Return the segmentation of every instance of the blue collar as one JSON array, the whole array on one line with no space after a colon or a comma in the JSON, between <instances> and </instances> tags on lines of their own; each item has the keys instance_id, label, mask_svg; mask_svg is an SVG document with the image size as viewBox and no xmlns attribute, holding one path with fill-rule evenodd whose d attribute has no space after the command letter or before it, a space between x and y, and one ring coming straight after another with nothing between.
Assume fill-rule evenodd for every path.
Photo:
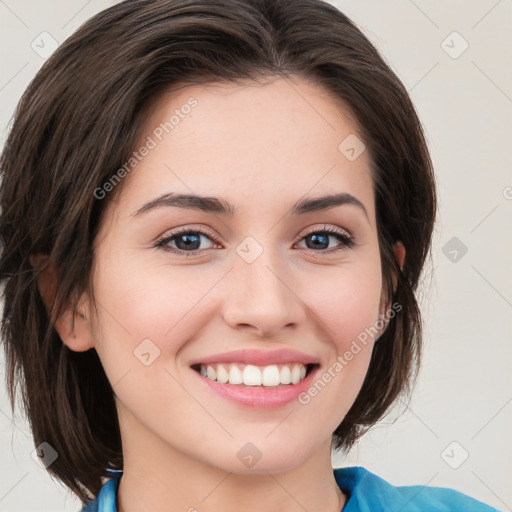
<instances>
[{"instance_id":1,"label":"blue collar","mask_svg":"<svg viewBox=\"0 0 512 512\"><path fill-rule=\"evenodd\" d=\"M364 468L359 466L334 469L333 471L336 482L347 498L342 512L366 512L380 510L410 512L461 512L499 512L499 511L455 490L437 487L429 487L420 485L396 487ZM107 470L113 477L104 483L96 499L83 508L81 512L117 512L117 493L122 471Z\"/></svg>"}]
</instances>

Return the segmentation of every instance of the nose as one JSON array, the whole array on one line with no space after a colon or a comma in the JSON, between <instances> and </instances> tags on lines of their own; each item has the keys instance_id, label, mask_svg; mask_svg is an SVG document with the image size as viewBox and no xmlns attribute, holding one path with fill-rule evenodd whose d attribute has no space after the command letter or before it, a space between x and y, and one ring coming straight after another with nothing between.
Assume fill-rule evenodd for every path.
<instances>
[{"instance_id":1,"label":"nose","mask_svg":"<svg viewBox=\"0 0 512 512\"><path fill-rule=\"evenodd\" d=\"M265 251L253 262L249 263L242 258L235 258L234 268L227 276L223 306L224 321L231 327L238 330L243 329L262 338L274 338L279 336L285 328L289 329L298 327L305 318L305 304L296 291L297 283L293 278L291 272L286 268L285 264L269 251Z\"/></svg>"}]
</instances>

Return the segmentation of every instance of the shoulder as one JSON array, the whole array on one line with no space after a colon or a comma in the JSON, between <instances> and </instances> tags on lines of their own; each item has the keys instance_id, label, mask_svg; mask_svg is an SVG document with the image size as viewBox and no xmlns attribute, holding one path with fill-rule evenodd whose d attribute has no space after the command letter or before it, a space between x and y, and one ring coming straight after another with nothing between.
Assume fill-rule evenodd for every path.
<instances>
[{"instance_id":1,"label":"shoulder","mask_svg":"<svg viewBox=\"0 0 512 512\"><path fill-rule=\"evenodd\" d=\"M122 471L107 470L112 477L103 484L97 497L83 506L81 512L117 512L116 500L118 487L120 478L122 475Z\"/></svg>"},{"instance_id":2,"label":"shoulder","mask_svg":"<svg viewBox=\"0 0 512 512\"><path fill-rule=\"evenodd\" d=\"M361 466L351 467L334 469L334 475L337 483L348 497L343 512L368 512L372 510L384 510L390 512L499 512L498 510L456 490L447 488L417 485L409 486L394 486Z\"/></svg>"}]
</instances>

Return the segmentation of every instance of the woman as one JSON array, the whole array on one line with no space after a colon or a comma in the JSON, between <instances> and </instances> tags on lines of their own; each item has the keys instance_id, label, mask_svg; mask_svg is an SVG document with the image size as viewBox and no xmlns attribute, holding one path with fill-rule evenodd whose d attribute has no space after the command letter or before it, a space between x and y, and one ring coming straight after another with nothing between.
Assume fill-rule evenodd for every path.
<instances>
[{"instance_id":1,"label":"woman","mask_svg":"<svg viewBox=\"0 0 512 512\"><path fill-rule=\"evenodd\" d=\"M24 377L23 399L43 461L51 449L58 456L44 466L82 499L85 510L129 512L139 510L320 510L485 511L494 509L451 489L393 486L361 467L331 469L331 448L347 452L415 381L421 354L421 318L414 292L430 246L436 210L435 180L421 125L404 87L362 33L337 9L318 0L133 1L122 2L95 16L66 41L45 64L23 96L2 157L1 279L5 287L3 330L12 402L15 383Z\"/></svg>"}]
</instances>

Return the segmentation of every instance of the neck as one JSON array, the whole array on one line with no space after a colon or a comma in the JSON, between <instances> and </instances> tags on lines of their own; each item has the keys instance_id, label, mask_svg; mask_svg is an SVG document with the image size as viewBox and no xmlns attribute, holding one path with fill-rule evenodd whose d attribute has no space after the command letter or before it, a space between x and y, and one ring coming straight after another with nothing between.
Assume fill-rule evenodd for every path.
<instances>
[{"instance_id":1,"label":"neck","mask_svg":"<svg viewBox=\"0 0 512 512\"><path fill-rule=\"evenodd\" d=\"M334 478L331 462L331 439L327 440L316 452L297 466L277 473L268 471L261 465L257 473L242 473L224 470L180 451L148 431L139 423L125 419L122 435L124 460L124 467L118 490L118 512L133 512L150 509L154 512L166 512L171 509L192 512L238 512L242 509L246 512L276 511L283 512L303 512L307 510L321 510L327 512L340 512L347 500L339 488Z\"/></svg>"}]
</instances>

